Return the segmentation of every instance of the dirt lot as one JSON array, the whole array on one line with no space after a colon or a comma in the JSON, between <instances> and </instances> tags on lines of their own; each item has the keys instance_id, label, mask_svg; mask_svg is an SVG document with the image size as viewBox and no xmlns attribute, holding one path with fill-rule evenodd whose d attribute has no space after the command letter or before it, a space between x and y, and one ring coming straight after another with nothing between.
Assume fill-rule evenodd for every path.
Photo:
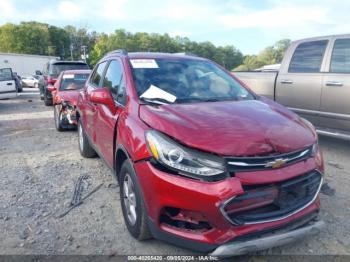
<instances>
[{"instance_id":1,"label":"dirt lot","mask_svg":"<svg viewBox=\"0 0 350 262\"><path fill-rule=\"evenodd\" d=\"M0 254L168 254L191 254L191 252L156 240L138 242L129 235L123 221L119 200L119 189L109 170L100 159L83 159L79 153L77 143L77 133L73 131L59 133L54 128L52 108L44 106L36 90L26 88L19 98L8 100L0 100L0 171L1 175L0 186L0 226L1 230L0 245ZM320 144L324 152L327 167L326 178L327 185L323 187L321 195L323 207L321 215L328 227L319 236L306 239L302 242L280 248L275 248L264 253L273 254L350 254L350 203L350 142L321 137ZM69 205L72 195L74 183L82 173L90 176L87 192L102 182L102 188L63 218L55 218Z\"/></svg>"}]
</instances>

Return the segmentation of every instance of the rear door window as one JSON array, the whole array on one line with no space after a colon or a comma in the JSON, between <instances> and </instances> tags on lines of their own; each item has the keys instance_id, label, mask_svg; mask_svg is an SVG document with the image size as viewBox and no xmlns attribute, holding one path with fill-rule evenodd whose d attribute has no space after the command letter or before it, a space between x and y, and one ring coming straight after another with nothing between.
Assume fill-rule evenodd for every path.
<instances>
[{"instance_id":1,"label":"rear door window","mask_svg":"<svg viewBox=\"0 0 350 262\"><path fill-rule=\"evenodd\" d=\"M350 73L350 39L337 39L334 44L333 50L330 67L330 72L335 73Z\"/></svg>"},{"instance_id":2,"label":"rear door window","mask_svg":"<svg viewBox=\"0 0 350 262\"><path fill-rule=\"evenodd\" d=\"M325 50L327 46L328 40L317 41L307 42L299 44L294 53L290 63L288 72L293 73L315 73L320 72L320 70Z\"/></svg>"}]
</instances>

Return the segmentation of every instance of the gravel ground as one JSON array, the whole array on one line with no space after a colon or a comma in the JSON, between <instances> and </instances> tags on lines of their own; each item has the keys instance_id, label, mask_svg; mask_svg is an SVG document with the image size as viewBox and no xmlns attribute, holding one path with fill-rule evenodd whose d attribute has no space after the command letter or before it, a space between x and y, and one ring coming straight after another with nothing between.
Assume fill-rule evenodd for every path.
<instances>
[{"instance_id":1,"label":"gravel ground","mask_svg":"<svg viewBox=\"0 0 350 262\"><path fill-rule=\"evenodd\" d=\"M8 100L0 100L0 171L1 175L0 186L0 227L2 232L0 239L0 254L33 254L37 255L64 254L123 254L183 255L194 254L190 251L155 240L141 242L134 240L129 234L124 224L119 201L119 187L110 172L101 159L83 159L78 152L76 131L57 132L54 127L52 107L45 107L39 97L37 90L25 88L19 98ZM324 152L326 167L326 183L321 192L322 206L321 216L327 225L326 229L318 236L305 239L301 242L259 253L260 254L302 254L337 255L350 254L350 203L350 142L321 137L320 145ZM102 187L81 205L62 218L56 218L68 206L72 196L75 182L82 173L91 177L85 182L85 193L102 183Z\"/></svg>"}]
</instances>

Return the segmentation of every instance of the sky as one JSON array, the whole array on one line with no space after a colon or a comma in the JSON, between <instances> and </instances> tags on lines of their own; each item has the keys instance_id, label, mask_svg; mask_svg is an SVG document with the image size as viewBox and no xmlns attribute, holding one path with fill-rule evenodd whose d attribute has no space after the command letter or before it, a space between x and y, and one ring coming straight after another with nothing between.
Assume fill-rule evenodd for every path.
<instances>
[{"instance_id":1,"label":"sky","mask_svg":"<svg viewBox=\"0 0 350 262\"><path fill-rule=\"evenodd\" d=\"M319 0L315 1L307 0L181 0L69 0L32 0L28 1L10 0L0 0L0 24L9 23L18 23L22 21L38 21L58 26L73 25L77 27L84 27L91 31L111 33L116 29L124 29L131 32L166 33L172 36L183 36L195 41L209 41L217 45L233 45L245 54L256 54L267 46L272 45L278 40L286 38L294 40L309 37L323 35L350 33L349 22L350 0Z\"/></svg>"}]
</instances>

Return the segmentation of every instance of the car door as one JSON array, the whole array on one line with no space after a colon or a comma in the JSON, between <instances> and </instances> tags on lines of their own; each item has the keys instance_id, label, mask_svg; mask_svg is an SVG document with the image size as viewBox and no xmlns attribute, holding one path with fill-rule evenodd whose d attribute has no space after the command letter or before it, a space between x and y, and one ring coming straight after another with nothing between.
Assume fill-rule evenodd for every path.
<instances>
[{"instance_id":1,"label":"car door","mask_svg":"<svg viewBox=\"0 0 350 262\"><path fill-rule=\"evenodd\" d=\"M320 115L320 127L335 129L350 132L350 37L346 38L341 38L333 39L331 44L332 50L328 64L327 73L324 74L322 85L321 110Z\"/></svg>"},{"instance_id":2,"label":"car door","mask_svg":"<svg viewBox=\"0 0 350 262\"><path fill-rule=\"evenodd\" d=\"M81 120L86 133L90 139L93 144L96 144L96 122L97 114L96 110L98 106L92 102L91 102L90 98L91 92L97 88L102 88L102 79L106 68L107 62L100 62L95 68L93 72L86 85L86 87L83 91L83 93L85 100L83 104L83 108L81 108Z\"/></svg>"},{"instance_id":3,"label":"car door","mask_svg":"<svg viewBox=\"0 0 350 262\"><path fill-rule=\"evenodd\" d=\"M96 130L97 128L96 139L97 143L96 143L98 150L102 155L105 160L110 167L113 167L114 158L113 149L115 134L116 130L115 130L117 121L120 114L124 108L125 100L125 79L124 68L121 60L117 59L112 59L108 65L102 82L102 86L109 89L115 102L115 110L111 111L106 105L101 104L97 105Z\"/></svg>"},{"instance_id":4,"label":"car door","mask_svg":"<svg viewBox=\"0 0 350 262\"><path fill-rule=\"evenodd\" d=\"M1 68L0 71L0 95L5 98L12 96L12 95L17 93L16 85L14 80L11 68Z\"/></svg>"},{"instance_id":5,"label":"car door","mask_svg":"<svg viewBox=\"0 0 350 262\"><path fill-rule=\"evenodd\" d=\"M29 86L32 87L34 86L34 81L36 80L32 77L30 77L28 78L29 82Z\"/></svg>"},{"instance_id":6,"label":"car door","mask_svg":"<svg viewBox=\"0 0 350 262\"><path fill-rule=\"evenodd\" d=\"M326 51L328 40L318 40L316 41L312 41L297 43L295 45L293 53L288 54L284 61L290 61L289 65L284 64L281 68L280 72L276 81L276 101L288 107L317 126L319 123L318 111L320 110L320 106L322 81L322 75L321 71L324 66L324 55Z\"/></svg>"}]
</instances>

